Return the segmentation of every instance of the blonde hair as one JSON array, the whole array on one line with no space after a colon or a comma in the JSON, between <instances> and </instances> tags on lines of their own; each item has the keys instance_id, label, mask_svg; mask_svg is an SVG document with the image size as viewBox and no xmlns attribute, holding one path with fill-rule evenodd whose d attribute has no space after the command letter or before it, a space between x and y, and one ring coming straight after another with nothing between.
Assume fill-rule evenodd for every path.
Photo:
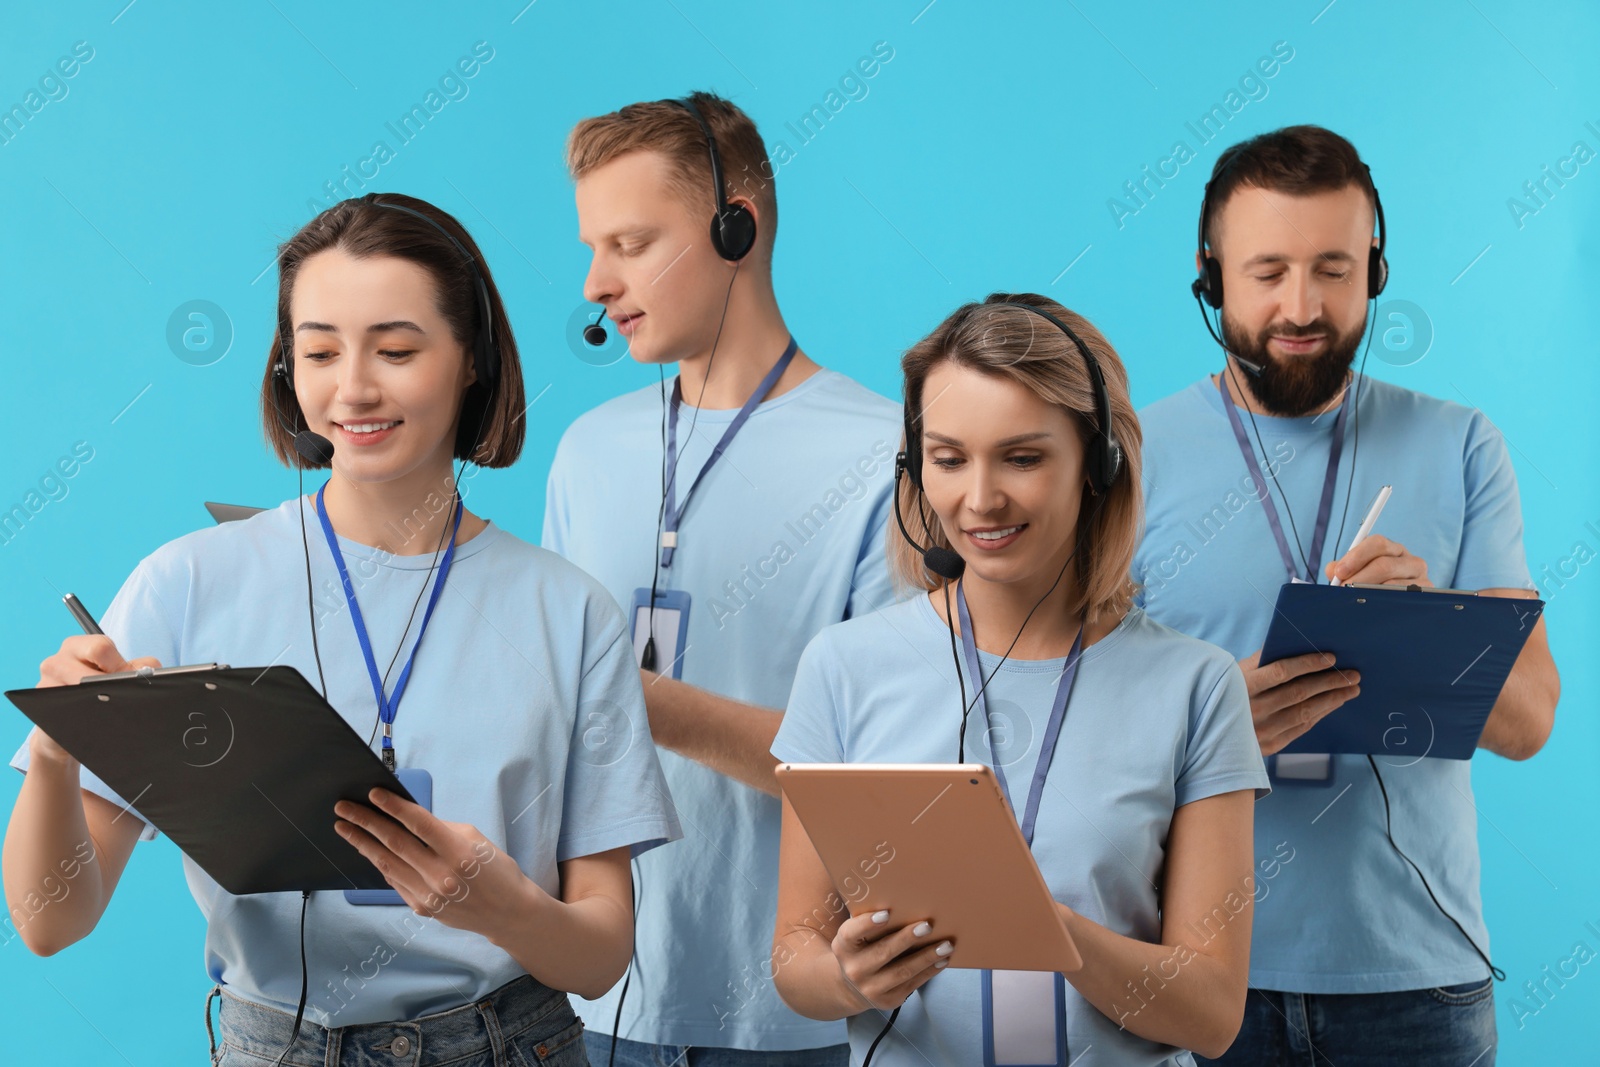
<instances>
[{"instance_id":1,"label":"blonde hair","mask_svg":"<svg viewBox=\"0 0 1600 1067\"><path fill-rule=\"evenodd\" d=\"M708 223L716 209L706 134L690 112L674 100L633 103L609 114L583 119L572 130L567 141L566 162L574 181L621 156L636 151L657 151L670 162L672 188L689 207L704 208ZM754 252L762 262L770 262L778 221L774 170L755 124L739 107L713 93L695 92L689 97L715 136L723 173L725 198L749 200L754 204L759 221Z\"/></svg>"},{"instance_id":2,"label":"blonde hair","mask_svg":"<svg viewBox=\"0 0 1600 1067\"><path fill-rule=\"evenodd\" d=\"M1099 331L1083 317L1040 295L995 293L981 303L969 303L956 310L929 335L911 347L902 358L906 419L906 449L921 447L922 391L932 369L946 363L1017 382L1045 401L1074 415L1086 448L1097 427L1095 396L1085 359L1068 336L1032 312L1004 304L1025 303L1053 314L1077 334L1101 366L1111 410L1111 434L1121 446L1124 461L1117 479L1099 500L1085 482L1080 507L1080 523L1092 516L1092 524L1073 563L1078 598L1068 609L1093 622L1104 612L1120 613L1130 606L1136 587L1129 571L1142 529L1141 458L1142 436L1129 393L1127 374L1121 359ZM887 551L892 575L907 590L936 590L942 581L925 569L921 555L891 526ZM921 533L933 546L952 547L937 517L931 518L921 491L908 476L898 484L899 504L915 537Z\"/></svg>"}]
</instances>

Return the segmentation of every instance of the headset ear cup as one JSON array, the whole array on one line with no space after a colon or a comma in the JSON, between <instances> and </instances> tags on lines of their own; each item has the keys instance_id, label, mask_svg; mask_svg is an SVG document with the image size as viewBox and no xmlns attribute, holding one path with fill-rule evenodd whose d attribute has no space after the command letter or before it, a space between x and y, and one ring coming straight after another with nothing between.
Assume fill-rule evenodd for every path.
<instances>
[{"instance_id":1,"label":"headset ear cup","mask_svg":"<svg viewBox=\"0 0 1600 1067\"><path fill-rule=\"evenodd\" d=\"M1200 293L1206 304L1214 309L1221 309L1223 301L1223 282L1220 264L1214 257L1207 255L1204 259L1204 273Z\"/></svg>"},{"instance_id":2,"label":"headset ear cup","mask_svg":"<svg viewBox=\"0 0 1600 1067\"><path fill-rule=\"evenodd\" d=\"M1387 283L1388 267L1386 259L1375 245L1369 253L1369 268L1368 272L1369 288L1369 298L1374 298L1381 294Z\"/></svg>"},{"instance_id":3,"label":"headset ear cup","mask_svg":"<svg viewBox=\"0 0 1600 1067\"><path fill-rule=\"evenodd\" d=\"M906 451L899 453L897 459L901 468L914 486L918 491L923 491L922 470L920 451L920 442L914 441L907 445Z\"/></svg>"},{"instance_id":4,"label":"headset ear cup","mask_svg":"<svg viewBox=\"0 0 1600 1067\"><path fill-rule=\"evenodd\" d=\"M753 247L756 237L756 226L754 217L743 204L730 204L717 212L711 221L711 240L713 247L722 258L731 261L738 261L748 254Z\"/></svg>"},{"instance_id":5,"label":"headset ear cup","mask_svg":"<svg viewBox=\"0 0 1600 1067\"><path fill-rule=\"evenodd\" d=\"M480 331L474 345L474 365L479 385L488 390L492 390L498 378L499 369L498 348L484 331Z\"/></svg>"},{"instance_id":6,"label":"headset ear cup","mask_svg":"<svg viewBox=\"0 0 1600 1067\"><path fill-rule=\"evenodd\" d=\"M1095 438L1091 445L1087 464L1089 471L1091 489L1097 493L1105 493L1115 484L1123 465L1123 454L1119 443L1108 435Z\"/></svg>"}]
</instances>

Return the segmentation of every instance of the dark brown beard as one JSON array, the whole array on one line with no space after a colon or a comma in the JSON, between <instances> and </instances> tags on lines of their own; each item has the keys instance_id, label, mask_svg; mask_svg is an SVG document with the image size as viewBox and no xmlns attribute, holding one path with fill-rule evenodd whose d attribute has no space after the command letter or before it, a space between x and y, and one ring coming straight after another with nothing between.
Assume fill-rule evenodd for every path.
<instances>
[{"instance_id":1,"label":"dark brown beard","mask_svg":"<svg viewBox=\"0 0 1600 1067\"><path fill-rule=\"evenodd\" d=\"M1342 334L1323 318L1303 327L1270 324L1251 338L1224 314L1222 318L1222 334L1228 350L1239 358L1262 367L1260 374L1251 376L1246 384L1263 409L1273 416L1300 417L1325 407L1342 389L1364 333L1364 325ZM1320 333L1329 338L1325 352L1311 359L1278 360L1270 351L1267 340L1273 335L1293 337Z\"/></svg>"}]
</instances>

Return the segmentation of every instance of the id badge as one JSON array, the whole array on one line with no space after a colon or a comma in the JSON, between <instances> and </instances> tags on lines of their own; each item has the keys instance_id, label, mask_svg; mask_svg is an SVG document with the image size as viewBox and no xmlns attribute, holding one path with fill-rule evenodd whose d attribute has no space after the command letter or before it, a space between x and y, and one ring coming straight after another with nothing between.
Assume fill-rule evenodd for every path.
<instances>
[{"instance_id":1,"label":"id badge","mask_svg":"<svg viewBox=\"0 0 1600 1067\"><path fill-rule=\"evenodd\" d=\"M984 970L982 974L982 1024L985 1067L1065 1067L1068 1063L1065 1024L1066 982L1059 972Z\"/></svg>"},{"instance_id":2,"label":"id badge","mask_svg":"<svg viewBox=\"0 0 1600 1067\"><path fill-rule=\"evenodd\" d=\"M432 781L430 772L419 768L403 768L395 771L396 777L421 807L432 812ZM344 891L344 897L347 903L354 905L376 905L405 906L405 902L398 892L392 889L361 889Z\"/></svg>"},{"instance_id":3,"label":"id badge","mask_svg":"<svg viewBox=\"0 0 1600 1067\"><path fill-rule=\"evenodd\" d=\"M1267 758L1267 769L1271 780L1275 783L1287 785L1306 785L1328 787L1332 785L1335 777L1332 755L1317 753L1280 753Z\"/></svg>"},{"instance_id":4,"label":"id badge","mask_svg":"<svg viewBox=\"0 0 1600 1067\"><path fill-rule=\"evenodd\" d=\"M657 590L655 594L654 611L650 610L651 589L647 588L635 589L632 604L632 637L636 664L642 665L642 658L647 639L653 634L655 641L655 672L681 681L690 606L690 594L681 590Z\"/></svg>"}]
</instances>

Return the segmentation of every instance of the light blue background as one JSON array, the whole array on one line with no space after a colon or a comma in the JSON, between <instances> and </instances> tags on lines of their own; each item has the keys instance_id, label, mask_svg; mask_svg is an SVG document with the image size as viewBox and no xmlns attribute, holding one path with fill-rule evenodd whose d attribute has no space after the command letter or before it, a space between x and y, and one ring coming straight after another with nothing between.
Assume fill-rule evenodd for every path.
<instances>
[{"instance_id":1,"label":"light blue background","mask_svg":"<svg viewBox=\"0 0 1600 1067\"><path fill-rule=\"evenodd\" d=\"M95 455L0 553L0 682L32 686L37 662L74 630L55 596L71 589L99 612L136 561L158 544L207 522L202 499L271 505L294 493L294 479L263 448L256 403L274 309L274 247L312 215L307 202L379 140L479 40L495 55L366 188L423 195L458 215L485 247L523 347L531 433L521 464L474 480L474 508L527 539L538 536L545 468L564 425L601 400L655 377L627 361L600 369L574 356L567 332L586 266L560 149L577 118L703 86L731 96L795 156L779 166L778 292L796 336L821 361L896 396L896 356L960 302L999 288L1043 291L1095 320L1129 362L1139 405L1184 386L1219 362L1188 295L1199 192L1219 148L1269 127L1316 121L1350 136L1372 166L1390 221L1391 300L1413 302L1410 324L1433 340L1418 362L1401 319L1388 320L1394 352L1375 344L1368 370L1397 384L1480 406L1508 437L1522 488L1530 566L1549 599L1548 623L1565 688L1552 741L1531 765L1482 756L1475 763L1487 916L1507 982L1497 991L1502 1065L1534 1065L1588 1056L1600 994L1600 962L1582 968L1541 1005L1521 989L1584 944L1600 953L1600 868L1591 831L1597 806L1596 603L1600 595L1600 506L1594 465L1600 161L1587 164L1519 227L1506 203L1581 140L1600 152L1599 15L1586 4L1299 2L1225 5L1076 3L1017 5L1006 19L969 0L776 7L678 0L607 4L544 0L458 6L253 0L227 5L114 0L95 4L14 5L0 37L0 108L10 108L80 39L95 55L0 151L6 254L1 259L0 511L10 510L78 440ZM95 936L51 960L34 959L8 928L0 928L0 973L9 1060L149 1064L204 1057L202 928L169 843L142 848ZM232 349L208 367L179 360L166 341L168 316L189 300L214 301L231 320ZM1187 129L1281 40L1295 54L1206 146ZM807 144L788 131L880 40L895 56ZM1198 155L1118 228L1106 203L1182 138ZM0 752L25 736L21 714L2 712ZM3 776L0 803L8 810L18 782Z\"/></svg>"}]
</instances>

